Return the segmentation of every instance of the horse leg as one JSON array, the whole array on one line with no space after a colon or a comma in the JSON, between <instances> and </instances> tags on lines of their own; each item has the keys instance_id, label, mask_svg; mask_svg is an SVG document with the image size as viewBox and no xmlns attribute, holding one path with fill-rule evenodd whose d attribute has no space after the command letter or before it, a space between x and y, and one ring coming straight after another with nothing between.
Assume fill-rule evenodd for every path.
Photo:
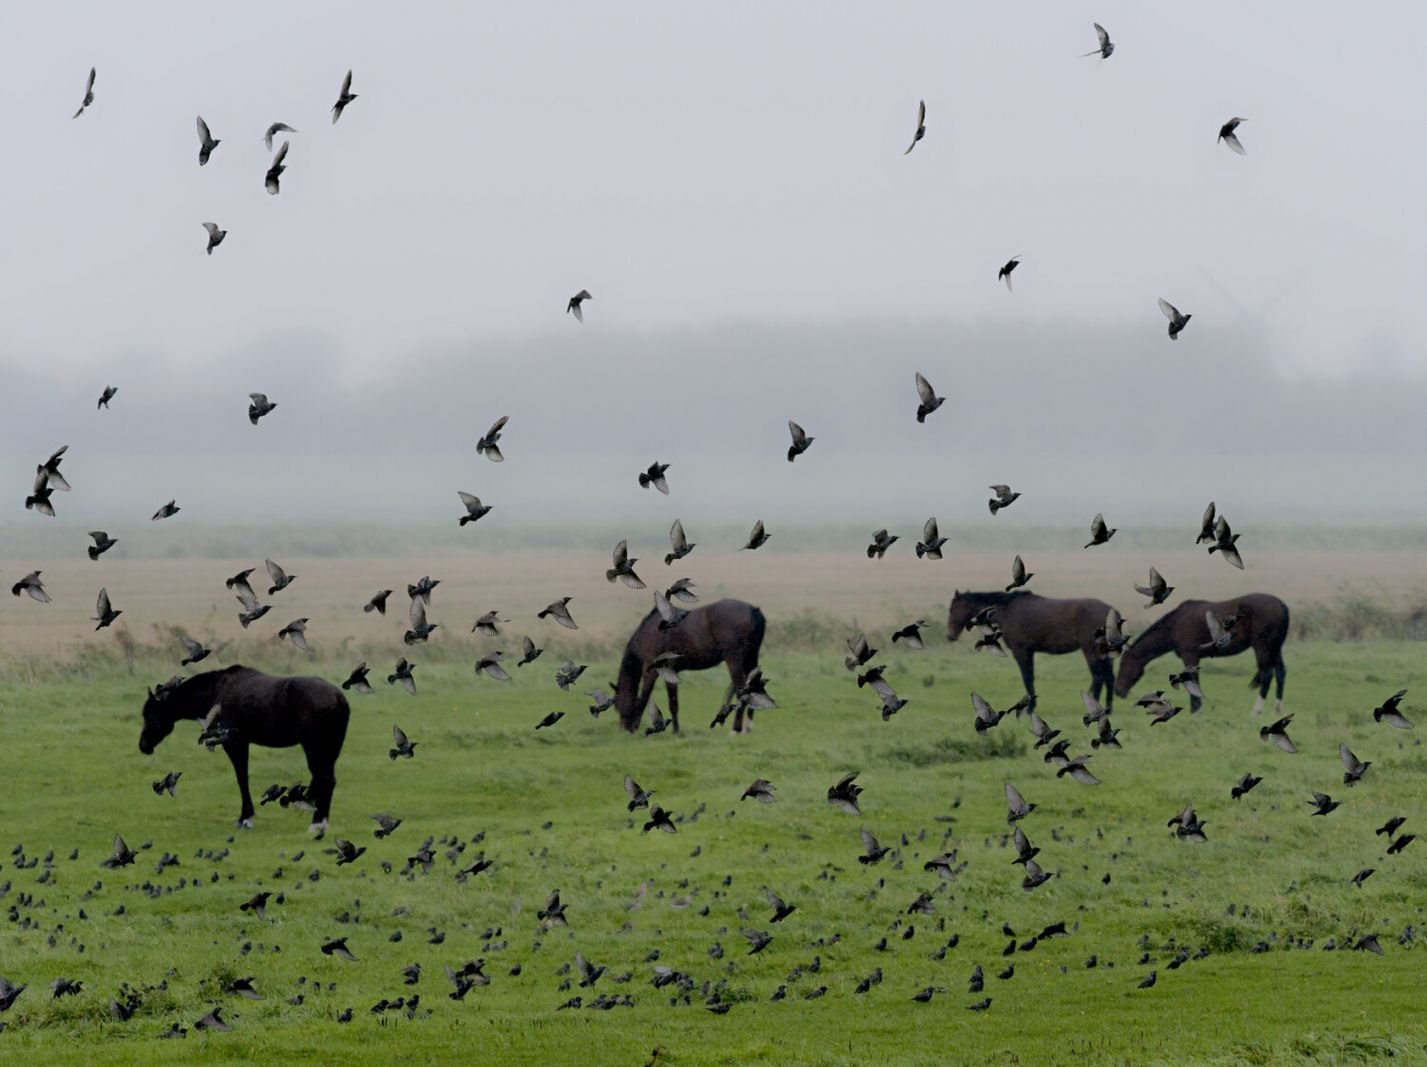
<instances>
[{"instance_id":1,"label":"horse leg","mask_svg":"<svg viewBox=\"0 0 1427 1067\"><path fill-rule=\"evenodd\" d=\"M731 691L735 695L742 690L747 678L747 673L742 662L731 658L726 661L726 666L729 672L731 681ZM748 716L748 721L745 725L746 708L743 701L739 700L736 705L732 735L738 735L751 731L751 712Z\"/></svg>"},{"instance_id":2,"label":"horse leg","mask_svg":"<svg viewBox=\"0 0 1427 1067\"><path fill-rule=\"evenodd\" d=\"M1113 707L1114 691L1114 663L1109 657L1101 659L1098 664L1100 675L1100 679L1103 683L1105 694L1104 705L1107 711L1111 711Z\"/></svg>"},{"instance_id":3,"label":"horse leg","mask_svg":"<svg viewBox=\"0 0 1427 1067\"><path fill-rule=\"evenodd\" d=\"M1192 670L1200 665L1197 655L1180 652L1178 654L1185 669ZM1190 693L1190 713L1197 713L1202 706L1202 698ZM1197 686L1202 693L1202 682Z\"/></svg>"},{"instance_id":4,"label":"horse leg","mask_svg":"<svg viewBox=\"0 0 1427 1067\"><path fill-rule=\"evenodd\" d=\"M252 828L255 810L249 787L248 769L249 747L247 740L231 739L222 744L232 764L240 791L241 799L241 809L238 825L243 828Z\"/></svg>"},{"instance_id":5,"label":"horse leg","mask_svg":"<svg viewBox=\"0 0 1427 1067\"><path fill-rule=\"evenodd\" d=\"M1259 690L1252 709L1253 714L1258 715L1262 713L1274 672L1271 654L1266 652L1261 653L1256 650L1256 672L1251 685L1256 685Z\"/></svg>"},{"instance_id":6,"label":"horse leg","mask_svg":"<svg viewBox=\"0 0 1427 1067\"><path fill-rule=\"evenodd\" d=\"M1026 695L1030 698L1030 710L1034 709L1036 705L1036 697L1034 687L1033 652L1022 648L1012 648L1012 654L1020 670Z\"/></svg>"},{"instance_id":7,"label":"horse leg","mask_svg":"<svg viewBox=\"0 0 1427 1067\"><path fill-rule=\"evenodd\" d=\"M680 733L678 706L678 686L666 682L666 691L673 731L676 735Z\"/></svg>"},{"instance_id":8,"label":"horse leg","mask_svg":"<svg viewBox=\"0 0 1427 1067\"><path fill-rule=\"evenodd\" d=\"M1281 715L1283 706L1283 698L1286 673L1286 667L1280 651L1274 669L1276 680L1276 698L1275 715ZM1267 687L1267 681L1265 681L1265 690Z\"/></svg>"},{"instance_id":9,"label":"horse leg","mask_svg":"<svg viewBox=\"0 0 1427 1067\"><path fill-rule=\"evenodd\" d=\"M328 827L330 819L330 806L335 787L335 768L336 754L325 745L315 743L303 745L311 777L308 793L315 808L309 830L314 833L325 831Z\"/></svg>"}]
</instances>

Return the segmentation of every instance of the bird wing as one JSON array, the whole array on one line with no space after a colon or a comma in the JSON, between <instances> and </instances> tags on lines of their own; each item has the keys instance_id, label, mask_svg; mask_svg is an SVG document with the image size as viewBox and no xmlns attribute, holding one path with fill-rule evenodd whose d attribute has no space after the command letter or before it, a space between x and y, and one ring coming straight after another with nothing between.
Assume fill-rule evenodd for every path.
<instances>
[{"instance_id":1,"label":"bird wing","mask_svg":"<svg viewBox=\"0 0 1427 1067\"><path fill-rule=\"evenodd\" d=\"M1240 155L1246 155L1246 151L1242 144L1237 137L1236 133L1232 131L1221 135L1224 142L1231 150Z\"/></svg>"},{"instance_id":2,"label":"bird wing","mask_svg":"<svg viewBox=\"0 0 1427 1067\"><path fill-rule=\"evenodd\" d=\"M1149 586L1151 590L1157 593L1165 587L1166 583L1156 568L1152 566L1149 570Z\"/></svg>"},{"instance_id":3,"label":"bird wing","mask_svg":"<svg viewBox=\"0 0 1427 1067\"><path fill-rule=\"evenodd\" d=\"M755 524L751 532L749 542L751 544L762 540L765 533L764 522L760 519Z\"/></svg>"},{"instance_id":4,"label":"bird wing","mask_svg":"<svg viewBox=\"0 0 1427 1067\"><path fill-rule=\"evenodd\" d=\"M1226 632L1218 616L1212 611L1205 611L1205 621L1212 641L1217 644L1226 637Z\"/></svg>"},{"instance_id":5,"label":"bird wing","mask_svg":"<svg viewBox=\"0 0 1427 1067\"><path fill-rule=\"evenodd\" d=\"M923 543L930 544L938 539L938 529L936 517L931 517L925 523L923 529Z\"/></svg>"},{"instance_id":6,"label":"bird wing","mask_svg":"<svg viewBox=\"0 0 1427 1067\"><path fill-rule=\"evenodd\" d=\"M921 373L917 372L915 376L916 386L919 397L923 404L929 405L935 400L935 394L931 385Z\"/></svg>"},{"instance_id":7,"label":"bird wing","mask_svg":"<svg viewBox=\"0 0 1427 1067\"><path fill-rule=\"evenodd\" d=\"M111 606L110 599L105 588L101 588L97 596L96 611L98 618L102 619L108 616L111 612Z\"/></svg>"},{"instance_id":8,"label":"bird wing","mask_svg":"<svg viewBox=\"0 0 1427 1067\"><path fill-rule=\"evenodd\" d=\"M996 712L979 694L973 691L971 697L977 720L988 723L994 723L997 718Z\"/></svg>"},{"instance_id":9,"label":"bird wing","mask_svg":"<svg viewBox=\"0 0 1427 1067\"><path fill-rule=\"evenodd\" d=\"M677 552L683 551L687 546L687 541L681 520L676 519L671 526L669 534L672 548Z\"/></svg>"},{"instance_id":10,"label":"bird wing","mask_svg":"<svg viewBox=\"0 0 1427 1067\"><path fill-rule=\"evenodd\" d=\"M789 419L788 426L793 443L798 446L802 445L807 441L807 436L804 430L800 425Z\"/></svg>"},{"instance_id":11,"label":"bird wing","mask_svg":"<svg viewBox=\"0 0 1427 1067\"><path fill-rule=\"evenodd\" d=\"M398 748L405 748L409 743L408 737L399 726L393 724L392 731L393 743Z\"/></svg>"},{"instance_id":12,"label":"bird wing","mask_svg":"<svg viewBox=\"0 0 1427 1067\"><path fill-rule=\"evenodd\" d=\"M235 585L236 596L246 612L252 612L257 610L260 606L255 594L249 586L245 585Z\"/></svg>"},{"instance_id":13,"label":"bird wing","mask_svg":"<svg viewBox=\"0 0 1427 1067\"><path fill-rule=\"evenodd\" d=\"M114 840L113 847L115 856L126 854L129 850L124 840L121 835L116 834Z\"/></svg>"},{"instance_id":14,"label":"bird wing","mask_svg":"<svg viewBox=\"0 0 1427 1067\"><path fill-rule=\"evenodd\" d=\"M477 497L464 491L458 490L458 495L468 511L473 512L482 506L480 499Z\"/></svg>"},{"instance_id":15,"label":"bird wing","mask_svg":"<svg viewBox=\"0 0 1427 1067\"><path fill-rule=\"evenodd\" d=\"M879 844L875 836L864 828L860 828L860 834L863 845L868 854L875 853L879 848Z\"/></svg>"},{"instance_id":16,"label":"bird wing","mask_svg":"<svg viewBox=\"0 0 1427 1067\"><path fill-rule=\"evenodd\" d=\"M416 597L411 600L409 608L409 617L412 629L416 631L422 630L427 625L427 618L424 603L420 597Z\"/></svg>"},{"instance_id":17,"label":"bird wing","mask_svg":"<svg viewBox=\"0 0 1427 1067\"><path fill-rule=\"evenodd\" d=\"M1097 513L1091 523L1091 528L1092 538L1100 538L1106 533L1107 527L1105 522L1101 513Z\"/></svg>"},{"instance_id":18,"label":"bird wing","mask_svg":"<svg viewBox=\"0 0 1427 1067\"><path fill-rule=\"evenodd\" d=\"M1006 783L1004 788L1008 806L1013 810L1023 809L1027 806L1023 797L1015 787L1011 783Z\"/></svg>"},{"instance_id":19,"label":"bird wing","mask_svg":"<svg viewBox=\"0 0 1427 1067\"><path fill-rule=\"evenodd\" d=\"M347 96L349 93L353 77L353 73L349 69L343 81L340 93L341 96Z\"/></svg>"},{"instance_id":20,"label":"bird wing","mask_svg":"<svg viewBox=\"0 0 1427 1067\"><path fill-rule=\"evenodd\" d=\"M287 576L283 568L274 561L266 558L265 562L266 568L274 584L279 585L283 584Z\"/></svg>"},{"instance_id":21,"label":"bird wing","mask_svg":"<svg viewBox=\"0 0 1427 1067\"><path fill-rule=\"evenodd\" d=\"M1109 36L1106 30L1099 23L1094 23L1094 25L1102 52L1109 43Z\"/></svg>"},{"instance_id":22,"label":"bird wing","mask_svg":"<svg viewBox=\"0 0 1427 1067\"><path fill-rule=\"evenodd\" d=\"M497 419L490 428L487 434L487 438L493 438L499 435L499 434L508 421L509 415L504 415Z\"/></svg>"},{"instance_id":23,"label":"bird wing","mask_svg":"<svg viewBox=\"0 0 1427 1067\"><path fill-rule=\"evenodd\" d=\"M1014 582L1019 583L1025 579L1025 568L1021 557L1018 555L1013 559L1012 572L1012 577Z\"/></svg>"},{"instance_id":24,"label":"bird wing","mask_svg":"<svg viewBox=\"0 0 1427 1067\"><path fill-rule=\"evenodd\" d=\"M211 140L211 134L208 126L201 116L197 116L197 130L200 141L206 144Z\"/></svg>"},{"instance_id":25,"label":"bird wing","mask_svg":"<svg viewBox=\"0 0 1427 1067\"><path fill-rule=\"evenodd\" d=\"M672 623L675 617L675 609L667 597L656 589L653 594L655 607L661 617L665 622Z\"/></svg>"},{"instance_id":26,"label":"bird wing","mask_svg":"<svg viewBox=\"0 0 1427 1067\"><path fill-rule=\"evenodd\" d=\"M621 540L614 548L612 557L615 569L620 569L628 566L628 559L627 540Z\"/></svg>"},{"instance_id":27,"label":"bird wing","mask_svg":"<svg viewBox=\"0 0 1427 1067\"><path fill-rule=\"evenodd\" d=\"M1171 304L1162 298L1158 298L1158 304L1162 312L1170 322L1175 322L1181 317L1179 311Z\"/></svg>"},{"instance_id":28,"label":"bird wing","mask_svg":"<svg viewBox=\"0 0 1427 1067\"><path fill-rule=\"evenodd\" d=\"M624 779L624 789L629 799L633 801L643 792L641 788L631 776L626 775Z\"/></svg>"},{"instance_id":29,"label":"bird wing","mask_svg":"<svg viewBox=\"0 0 1427 1067\"><path fill-rule=\"evenodd\" d=\"M89 73L87 82L86 95L93 89L96 80L97 70L96 68L92 67Z\"/></svg>"},{"instance_id":30,"label":"bird wing","mask_svg":"<svg viewBox=\"0 0 1427 1067\"><path fill-rule=\"evenodd\" d=\"M1363 765L1345 743L1340 743L1339 752L1340 758L1346 770L1350 773L1356 773Z\"/></svg>"}]
</instances>

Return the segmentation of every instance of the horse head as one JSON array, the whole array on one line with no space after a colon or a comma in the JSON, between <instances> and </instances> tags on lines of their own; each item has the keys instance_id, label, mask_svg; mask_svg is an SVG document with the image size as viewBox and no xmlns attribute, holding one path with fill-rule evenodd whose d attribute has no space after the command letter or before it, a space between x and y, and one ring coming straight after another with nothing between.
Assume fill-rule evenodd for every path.
<instances>
[{"instance_id":1,"label":"horse head","mask_svg":"<svg viewBox=\"0 0 1427 1067\"><path fill-rule=\"evenodd\" d=\"M172 732L176 720L175 709L169 702L172 690L162 686L157 694L153 688L148 689L147 698L143 708L143 725L139 741L139 750L146 755L151 755L159 743Z\"/></svg>"},{"instance_id":2,"label":"horse head","mask_svg":"<svg viewBox=\"0 0 1427 1067\"><path fill-rule=\"evenodd\" d=\"M965 631L970 620L975 615L975 608L970 598L957 589L954 593L949 610L946 637L951 641L957 641L961 633Z\"/></svg>"},{"instance_id":3,"label":"horse head","mask_svg":"<svg viewBox=\"0 0 1427 1067\"><path fill-rule=\"evenodd\" d=\"M622 659L618 680L614 685L614 706L620 720L621 725L626 731L634 732L639 725L649 693L644 693L644 701L641 701L641 684L644 673L642 660L634 653L627 651Z\"/></svg>"}]
</instances>

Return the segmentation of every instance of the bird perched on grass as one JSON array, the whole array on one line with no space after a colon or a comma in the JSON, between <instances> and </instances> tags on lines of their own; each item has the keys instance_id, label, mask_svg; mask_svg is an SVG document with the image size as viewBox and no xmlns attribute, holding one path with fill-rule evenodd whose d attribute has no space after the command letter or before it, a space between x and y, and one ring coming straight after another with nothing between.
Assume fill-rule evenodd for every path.
<instances>
[{"instance_id":1,"label":"bird perched on grass","mask_svg":"<svg viewBox=\"0 0 1427 1067\"><path fill-rule=\"evenodd\" d=\"M1238 138L1236 132L1239 125L1248 119L1240 117L1233 117L1220 127L1217 140L1222 142L1235 153L1241 155L1246 155L1246 150Z\"/></svg>"},{"instance_id":2,"label":"bird perched on grass","mask_svg":"<svg viewBox=\"0 0 1427 1067\"><path fill-rule=\"evenodd\" d=\"M948 540L939 536L937 521L934 515L928 519L924 525L922 533L922 538L915 547L916 557L937 560L942 559L942 548Z\"/></svg>"},{"instance_id":3,"label":"bird perched on grass","mask_svg":"<svg viewBox=\"0 0 1427 1067\"><path fill-rule=\"evenodd\" d=\"M583 289L570 298L567 307L567 313L573 313L575 318L579 323L583 324L583 316L582 305L585 300L592 299L592 297L588 290Z\"/></svg>"},{"instance_id":4,"label":"bird perched on grass","mask_svg":"<svg viewBox=\"0 0 1427 1067\"><path fill-rule=\"evenodd\" d=\"M336 124L348 105L357 98L357 94L350 92L354 73L350 70L345 75L338 98L332 108L332 124Z\"/></svg>"},{"instance_id":5,"label":"bird perched on grass","mask_svg":"<svg viewBox=\"0 0 1427 1067\"><path fill-rule=\"evenodd\" d=\"M1107 543L1117 531L1117 528L1108 528L1102 513L1097 513L1091 523L1091 540L1082 547L1087 548Z\"/></svg>"},{"instance_id":6,"label":"bird perched on grass","mask_svg":"<svg viewBox=\"0 0 1427 1067\"><path fill-rule=\"evenodd\" d=\"M813 436L808 435L798 423L788 420L788 427L791 438L791 443L787 455L788 462L793 463L796 457L806 452L815 439Z\"/></svg>"},{"instance_id":7,"label":"bird perched on grass","mask_svg":"<svg viewBox=\"0 0 1427 1067\"><path fill-rule=\"evenodd\" d=\"M918 142L923 139L926 133L926 109L925 100L919 101L919 115L917 127L912 141L904 155L910 154Z\"/></svg>"},{"instance_id":8,"label":"bird perched on grass","mask_svg":"<svg viewBox=\"0 0 1427 1067\"><path fill-rule=\"evenodd\" d=\"M915 381L919 399L916 417L918 423L924 423L927 416L935 411L945 402L945 398L937 396L931 383L918 371L915 375Z\"/></svg>"},{"instance_id":9,"label":"bird perched on grass","mask_svg":"<svg viewBox=\"0 0 1427 1067\"><path fill-rule=\"evenodd\" d=\"M1168 320L1168 337L1174 341L1187 325L1188 321L1192 318L1192 314L1187 315L1182 313L1173 305L1159 297L1158 302L1160 309Z\"/></svg>"},{"instance_id":10,"label":"bird perched on grass","mask_svg":"<svg viewBox=\"0 0 1427 1067\"><path fill-rule=\"evenodd\" d=\"M639 474L637 479L641 488L648 488L652 486L664 495L669 495L669 489L665 475L670 465L655 461L644 471Z\"/></svg>"}]
</instances>

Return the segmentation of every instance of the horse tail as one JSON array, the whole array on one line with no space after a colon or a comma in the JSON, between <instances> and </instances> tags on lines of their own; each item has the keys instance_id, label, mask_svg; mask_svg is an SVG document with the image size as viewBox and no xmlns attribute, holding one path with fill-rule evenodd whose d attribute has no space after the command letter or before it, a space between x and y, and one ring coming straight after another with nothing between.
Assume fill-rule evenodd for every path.
<instances>
[{"instance_id":1,"label":"horse tail","mask_svg":"<svg viewBox=\"0 0 1427 1067\"><path fill-rule=\"evenodd\" d=\"M766 632L766 618L760 609L755 606L750 608L753 624L753 630L750 636L750 648L755 664Z\"/></svg>"}]
</instances>

